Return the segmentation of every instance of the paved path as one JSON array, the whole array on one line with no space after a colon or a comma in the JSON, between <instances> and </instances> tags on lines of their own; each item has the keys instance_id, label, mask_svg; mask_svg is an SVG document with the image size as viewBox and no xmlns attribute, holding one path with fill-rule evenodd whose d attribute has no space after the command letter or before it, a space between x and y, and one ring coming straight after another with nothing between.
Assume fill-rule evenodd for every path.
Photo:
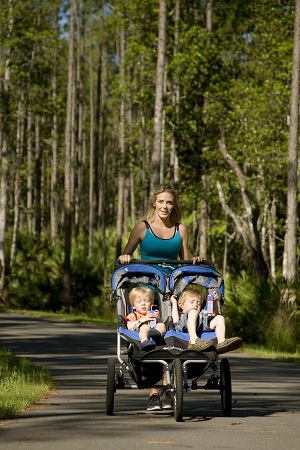
<instances>
[{"instance_id":1,"label":"paved path","mask_svg":"<svg viewBox=\"0 0 300 450\"><path fill-rule=\"evenodd\" d=\"M184 422L178 423L167 413L146 413L145 408L148 394L147 390L135 390L117 391L115 398L115 415L111 417L105 416L105 394L107 357L116 355L116 340L115 331L78 324L39 319L4 313L0 313L0 345L47 368L53 373L57 386L56 392L40 402L38 406L22 414L17 419L0 422L0 449L11 450L88 450L96 448L101 450L164 449L218 449L281 450L285 448L296 450L300 449L300 366L251 357L244 354L231 353L227 354L231 366L233 385L233 413L231 417L223 417L221 413L220 397L218 393L202 391L193 392L184 396Z\"/></svg>"}]
</instances>

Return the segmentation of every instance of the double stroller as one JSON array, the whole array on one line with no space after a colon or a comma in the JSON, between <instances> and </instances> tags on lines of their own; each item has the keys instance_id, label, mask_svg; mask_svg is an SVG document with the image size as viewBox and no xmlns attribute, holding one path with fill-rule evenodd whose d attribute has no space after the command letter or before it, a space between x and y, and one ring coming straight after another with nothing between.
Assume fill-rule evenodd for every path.
<instances>
[{"instance_id":1,"label":"double stroller","mask_svg":"<svg viewBox=\"0 0 300 450\"><path fill-rule=\"evenodd\" d=\"M218 306L220 314L224 298L224 282L222 277L211 262L207 261L193 265L191 261L155 261L133 260L130 264L117 267L112 276L112 289L111 300L116 302L117 312L117 359L113 357L108 358L106 404L106 415L114 415L114 396L117 390L137 388L143 389L160 384L165 372L168 392L173 400L175 420L179 422L183 420L183 400L184 394L196 389L215 390L220 392L222 412L224 416L230 416L232 408L232 394L230 364L227 358L222 358L218 368L218 361L219 357L216 352L216 347L212 346L203 351L188 348L189 334L176 331L172 322L170 296L173 294L178 296L188 286L201 286L208 296L215 291L220 294L220 300ZM142 285L151 286L156 292L156 302L160 311L160 316L167 329L166 334L162 337L150 332L150 338L156 342L156 347L150 351L140 350L139 332L128 330L125 318L133 310L127 296L133 287ZM212 339L216 337L215 332L204 327L200 327L199 334L200 339ZM167 266L176 264L176 268L167 277L156 265ZM208 319L204 300L202 315L204 322ZM200 383L205 379L205 384Z\"/></svg>"}]
</instances>

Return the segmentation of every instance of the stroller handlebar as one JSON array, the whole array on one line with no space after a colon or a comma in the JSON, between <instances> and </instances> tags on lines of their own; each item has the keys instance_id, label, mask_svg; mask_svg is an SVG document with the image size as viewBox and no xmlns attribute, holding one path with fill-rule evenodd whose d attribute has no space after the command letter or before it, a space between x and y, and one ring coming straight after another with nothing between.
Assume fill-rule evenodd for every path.
<instances>
[{"instance_id":1,"label":"stroller handlebar","mask_svg":"<svg viewBox=\"0 0 300 450\"><path fill-rule=\"evenodd\" d=\"M205 259L204 260L195 262L195 264L193 262L193 260L165 260L161 259L155 260L146 260L132 259L129 264L133 264L158 265L187 265L202 265L207 266L213 269L215 269L215 265L210 261ZM115 264L116 269L123 265L117 260Z\"/></svg>"}]
</instances>

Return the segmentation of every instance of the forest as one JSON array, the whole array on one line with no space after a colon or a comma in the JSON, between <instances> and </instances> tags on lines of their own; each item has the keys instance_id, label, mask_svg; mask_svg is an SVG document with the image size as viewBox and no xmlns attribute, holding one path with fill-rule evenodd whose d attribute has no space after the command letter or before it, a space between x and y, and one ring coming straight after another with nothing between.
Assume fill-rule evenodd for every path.
<instances>
[{"instance_id":1,"label":"forest","mask_svg":"<svg viewBox=\"0 0 300 450\"><path fill-rule=\"evenodd\" d=\"M228 332L238 334L246 340L282 349L300 350L299 265L300 249L298 144L299 140L300 0L0 0L0 306L56 311L74 311L96 316L114 317L114 306L109 300L111 275L134 224L142 219L154 188L163 183L172 184L179 192L184 223L188 226L190 254L206 256L225 277L225 304Z\"/></svg>"}]
</instances>

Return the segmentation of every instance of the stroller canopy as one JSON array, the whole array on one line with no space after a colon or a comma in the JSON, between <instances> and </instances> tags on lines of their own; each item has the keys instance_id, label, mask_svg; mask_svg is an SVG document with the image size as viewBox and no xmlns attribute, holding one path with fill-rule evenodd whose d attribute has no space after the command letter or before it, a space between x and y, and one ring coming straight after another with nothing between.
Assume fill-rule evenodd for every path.
<instances>
[{"instance_id":1,"label":"stroller canopy","mask_svg":"<svg viewBox=\"0 0 300 450\"><path fill-rule=\"evenodd\" d=\"M205 287L210 294L215 290L222 295L224 294L224 282L222 277L220 273L212 267L207 266L203 265L189 265L180 267L172 271L170 275L169 285L170 291L177 295L182 292L184 288L191 284L196 284Z\"/></svg>"},{"instance_id":2,"label":"stroller canopy","mask_svg":"<svg viewBox=\"0 0 300 450\"><path fill-rule=\"evenodd\" d=\"M164 293L166 288L166 281L164 276L162 272L155 267L150 266L142 264L131 264L119 267L113 274L111 282L112 290L115 291L123 287L129 283L138 283L149 284L155 287L162 293Z\"/></svg>"}]
</instances>

